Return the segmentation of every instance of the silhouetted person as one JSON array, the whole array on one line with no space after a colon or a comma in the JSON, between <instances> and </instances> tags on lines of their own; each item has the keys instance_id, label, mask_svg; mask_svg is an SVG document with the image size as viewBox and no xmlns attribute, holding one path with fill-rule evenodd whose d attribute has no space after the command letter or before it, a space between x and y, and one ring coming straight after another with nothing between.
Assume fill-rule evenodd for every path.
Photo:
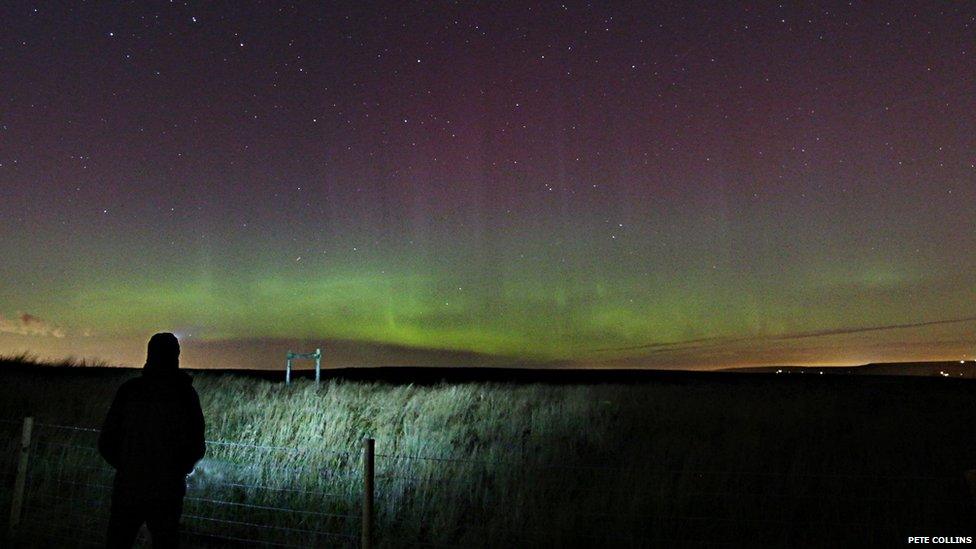
<instances>
[{"instance_id":1,"label":"silhouetted person","mask_svg":"<svg viewBox=\"0 0 976 549\"><path fill-rule=\"evenodd\" d=\"M204 420L199 400L190 376L178 370L180 349L178 339L171 333L157 333L149 340L147 359L141 376L126 382L120 387L110 408L98 441L99 453L116 469L107 539L107 546L112 548L132 546L142 524L147 523L154 547L177 547L179 542L178 530L186 486L186 477L205 453Z\"/></svg>"}]
</instances>

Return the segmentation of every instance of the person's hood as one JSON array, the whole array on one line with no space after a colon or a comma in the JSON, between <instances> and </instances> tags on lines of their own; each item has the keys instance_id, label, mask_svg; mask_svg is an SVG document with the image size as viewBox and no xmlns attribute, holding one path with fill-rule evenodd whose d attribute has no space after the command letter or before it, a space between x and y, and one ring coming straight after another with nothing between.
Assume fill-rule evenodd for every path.
<instances>
[{"instance_id":1,"label":"person's hood","mask_svg":"<svg viewBox=\"0 0 976 549\"><path fill-rule=\"evenodd\" d=\"M173 371L177 371L179 367L180 346L178 340L174 334L165 332L155 334L150 339L147 348L147 357L144 369L146 372Z\"/></svg>"}]
</instances>

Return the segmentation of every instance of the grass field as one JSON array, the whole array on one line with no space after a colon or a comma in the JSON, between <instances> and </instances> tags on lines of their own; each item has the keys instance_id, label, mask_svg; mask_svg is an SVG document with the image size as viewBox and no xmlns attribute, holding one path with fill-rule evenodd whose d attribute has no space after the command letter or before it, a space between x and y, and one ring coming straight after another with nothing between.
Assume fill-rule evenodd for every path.
<instances>
[{"instance_id":1,"label":"grass field","mask_svg":"<svg viewBox=\"0 0 976 549\"><path fill-rule=\"evenodd\" d=\"M976 515L962 472L976 467L976 386L971 380L892 377L778 376L737 374L671 374L641 382L569 384L480 381L416 384L330 379L318 387L303 378L290 385L240 374L193 373L207 420L207 438L215 442L191 479L184 526L201 534L188 540L191 545L224 544L209 534L301 546L358 544L361 485L361 439L376 438L376 537L380 545L531 546L769 545L903 544L908 535L973 536ZM136 371L116 369L31 367L7 360L0 365L0 447L7 473L0 502L6 517L20 418L31 413L38 423L24 531L27 536L59 535L76 543L96 542L103 528L111 474L91 450L96 434L56 426L98 427L117 386Z\"/></svg>"}]
</instances>

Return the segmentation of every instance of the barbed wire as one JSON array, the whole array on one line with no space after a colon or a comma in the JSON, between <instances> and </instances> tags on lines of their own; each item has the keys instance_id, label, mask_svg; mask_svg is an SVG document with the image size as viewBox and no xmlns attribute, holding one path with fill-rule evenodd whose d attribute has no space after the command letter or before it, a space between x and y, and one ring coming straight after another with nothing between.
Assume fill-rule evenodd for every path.
<instances>
[{"instance_id":1,"label":"barbed wire","mask_svg":"<svg viewBox=\"0 0 976 549\"><path fill-rule=\"evenodd\" d=\"M59 484L63 484L67 485L83 487L88 488L94 488L100 490L112 491L113 487L111 485L93 484L58 479L58 480L53 481Z\"/></svg>"},{"instance_id":2,"label":"barbed wire","mask_svg":"<svg viewBox=\"0 0 976 549\"><path fill-rule=\"evenodd\" d=\"M463 478L449 478L423 477L418 477L394 474L383 474L374 476L374 480L381 481L408 482L430 484L458 484L470 486L472 480Z\"/></svg>"},{"instance_id":3,"label":"barbed wire","mask_svg":"<svg viewBox=\"0 0 976 549\"><path fill-rule=\"evenodd\" d=\"M357 479L361 478L361 473L357 471L353 472L343 471L337 470L333 468L312 466L313 465L294 467L288 466L280 465L268 466L276 471L289 471L294 473L326 475L330 478L352 478ZM39 446L43 446L63 448L83 450L90 453L98 453L96 448L49 441L45 441L38 439L36 443ZM106 472L113 473L114 469L106 467L99 467L79 465L73 465L73 467L80 468L85 468L91 470L101 470ZM37 458L43 462L45 462L45 458ZM62 463L58 460L57 464Z\"/></svg>"},{"instance_id":4,"label":"barbed wire","mask_svg":"<svg viewBox=\"0 0 976 549\"><path fill-rule=\"evenodd\" d=\"M251 485L239 483L229 483L215 482L212 484L217 484L235 487L243 487L264 490L279 491L296 492L326 497L343 498L347 498L345 495L296 489L280 488L258 485ZM94 484L66 480L62 477L53 481L62 484L91 488L106 490L113 490L112 485ZM314 513L309 511L303 511L285 508L275 508L273 509L288 510L300 513ZM234 505L244 505L238 503L215 500L211 500L218 503L224 503ZM199 490L191 487L190 494ZM202 500L207 498L196 498Z\"/></svg>"},{"instance_id":5,"label":"barbed wire","mask_svg":"<svg viewBox=\"0 0 976 549\"><path fill-rule=\"evenodd\" d=\"M280 492L289 492L328 497L345 498L345 495L308 490L274 487L263 485L250 484L233 482L213 481L209 481L208 484L212 484L225 486L258 490L266 490Z\"/></svg>"},{"instance_id":6,"label":"barbed wire","mask_svg":"<svg viewBox=\"0 0 976 549\"><path fill-rule=\"evenodd\" d=\"M210 499L206 498L194 497L186 496L184 501L194 501L252 509L287 512L308 515L331 518L352 519L359 519L360 517L356 515L350 515L326 513L314 511L305 511L285 507L267 506Z\"/></svg>"},{"instance_id":7,"label":"barbed wire","mask_svg":"<svg viewBox=\"0 0 976 549\"><path fill-rule=\"evenodd\" d=\"M83 446L67 443L44 440L38 437L35 443L35 446L40 446L61 447L82 450L92 453L97 453L98 451L97 447L87 446Z\"/></svg>"},{"instance_id":8,"label":"barbed wire","mask_svg":"<svg viewBox=\"0 0 976 549\"><path fill-rule=\"evenodd\" d=\"M244 447L248 448L275 451L303 452L322 453L327 453L346 457L353 456L358 456L360 452L354 452L334 450L329 450L315 447L303 446L285 446L263 445L222 440L207 440L205 443L220 446Z\"/></svg>"},{"instance_id":9,"label":"barbed wire","mask_svg":"<svg viewBox=\"0 0 976 549\"><path fill-rule=\"evenodd\" d=\"M660 476L686 475L735 476L752 476L786 478L790 479L805 478L863 479L868 480L879 479L956 482L957 477L922 475L890 475L830 473L781 473L766 471L744 471L740 470L730 471L703 469L686 469L656 470L638 466L626 467L607 465L585 464L551 464L524 462L493 461L455 457L389 454L385 453L375 453L376 457L398 460L410 460L495 465L510 463L524 469L570 470L570 471L589 470L619 473L624 472L638 472L643 475Z\"/></svg>"},{"instance_id":10,"label":"barbed wire","mask_svg":"<svg viewBox=\"0 0 976 549\"><path fill-rule=\"evenodd\" d=\"M254 449L285 451L297 453L305 452L324 453L346 456L354 456L360 453L353 451L330 450L309 446L288 446L266 445L236 441L230 441L219 439L213 440L205 440L206 444L211 444L221 446L244 447ZM83 427L41 422L35 422L33 426L38 427L69 430L92 433L100 433L100 429L92 427ZM2 419L3 423L21 424L24 420L16 420Z\"/></svg>"},{"instance_id":11,"label":"barbed wire","mask_svg":"<svg viewBox=\"0 0 976 549\"><path fill-rule=\"evenodd\" d=\"M426 461L445 462L468 463L473 463L494 465L497 464L487 460L469 459L462 458L425 456L413 455L406 456L394 454L380 453L376 453L374 457L398 460L411 460Z\"/></svg>"},{"instance_id":12,"label":"barbed wire","mask_svg":"<svg viewBox=\"0 0 976 549\"><path fill-rule=\"evenodd\" d=\"M267 529L298 533L303 534L310 534L314 536L339 537L353 539L358 539L358 537L351 535L324 531L303 529L276 525L266 525L241 521L236 521L228 519L220 519L192 514L183 513L183 518L208 521L247 527L252 528Z\"/></svg>"},{"instance_id":13,"label":"barbed wire","mask_svg":"<svg viewBox=\"0 0 976 549\"><path fill-rule=\"evenodd\" d=\"M294 476L307 475L314 475L320 477L325 476L330 479L350 478L355 479L361 478L361 472L358 467L349 466L343 469L309 464L305 465L291 466L278 463L273 464L261 463L256 464L222 460L215 457L205 457L200 463L207 463L208 461L213 464L228 463L234 465L247 467L253 470L272 470L276 472L291 472Z\"/></svg>"},{"instance_id":14,"label":"barbed wire","mask_svg":"<svg viewBox=\"0 0 976 549\"><path fill-rule=\"evenodd\" d=\"M46 423L40 422L35 422L33 426L38 427L51 428L77 431L90 432L95 433L100 432L100 429L94 428L72 426L68 426L57 424Z\"/></svg>"},{"instance_id":15,"label":"barbed wire","mask_svg":"<svg viewBox=\"0 0 976 549\"><path fill-rule=\"evenodd\" d=\"M190 529L183 529L180 533L212 539L236 541L251 545L256 544L271 547L279 547L301 549L305 549L306 545L298 545L275 542L264 540L258 540L251 538L244 538L221 534L216 534L203 532Z\"/></svg>"}]
</instances>

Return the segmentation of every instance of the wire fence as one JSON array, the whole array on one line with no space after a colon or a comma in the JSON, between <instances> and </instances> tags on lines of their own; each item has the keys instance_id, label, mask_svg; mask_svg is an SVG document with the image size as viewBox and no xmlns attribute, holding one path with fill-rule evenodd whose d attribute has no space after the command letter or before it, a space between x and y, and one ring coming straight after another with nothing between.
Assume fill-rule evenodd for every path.
<instances>
[{"instance_id":1,"label":"wire fence","mask_svg":"<svg viewBox=\"0 0 976 549\"><path fill-rule=\"evenodd\" d=\"M16 447L16 442L19 438L22 425L22 421L11 420L0 418L0 483L0 494L4 494L0 499L0 516L4 519L10 516L11 499L10 494L15 481L15 472L17 460ZM0 533L0 541L4 540L5 528L4 533Z\"/></svg>"},{"instance_id":2,"label":"wire fence","mask_svg":"<svg viewBox=\"0 0 976 549\"><path fill-rule=\"evenodd\" d=\"M663 469L653 464L556 464L506 458L487 459L390 451L375 453L375 466L367 468L363 450L259 445L227 440L210 440L207 455L188 478L181 532L188 546L351 547L363 544L363 529L376 530L378 545L445 547L498 546L540 547L561 546L695 546L756 544L790 546L810 544L875 544L896 542L921 525L956 533L973 518L973 502L962 475L953 476ZM30 440L18 535L57 546L104 546L114 473L97 452L97 429L35 422ZM3 480L2 516L9 516L20 451L22 421L0 420L0 474ZM375 527L367 526L364 490L375 483ZM143 532L139 543L149 541Z\"/></svg>"},{"instance_id":3,"label":"wire fence","mask_svg":"<svg viewBox=\"0 0 976 549\"><path fill-rule=\"evenodd\" d=\"M363 476L356 469L361 459L353 452L334 453L346 462L340 466L331 461L328 466L298 465L288 457L307 457L308 449L271 447L217 440L208 442L208 457L201 461L188 478L181 522L181 535L189 546L215 546L238 545L276 547L357 547L360 539L360 491L344 489L329 491L307 488L321 484L335 484L337 478L350 485ZM34 423L31 435L20 517L15 533L22 540L45 540L52 545L77 547L104 546L115 471L100 456L97 449L98 429L43 423ZM6 421L0 428L7 451L3 452L4 493L13 485L21 435L21 429L6 429ZM9 515L11 497L4 497L5 517ZM144 546L148 538L144 529L136 543ZM308 482L317 476L317 483Z\"/></svg>"}]
</instances>

